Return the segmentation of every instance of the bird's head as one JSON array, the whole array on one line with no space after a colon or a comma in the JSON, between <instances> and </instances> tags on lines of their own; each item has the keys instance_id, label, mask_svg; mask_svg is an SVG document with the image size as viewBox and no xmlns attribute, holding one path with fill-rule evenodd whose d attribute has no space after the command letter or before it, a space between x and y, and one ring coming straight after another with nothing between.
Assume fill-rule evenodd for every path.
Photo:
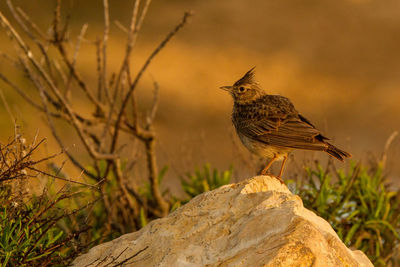
<instances>
[{"instance_id":1,"label":"bird's head","mask_svg":"<svg viewBox=\"0 0 400 267\"><path fill-rule=\"evenodd\" d=\"M229 92L232 96L235 102L239 104L245 104L254 100L260 97L263 93L262 89L259 86L258 82L255 81L254 76L254 67L248 71L244 76L237 81L231 86L223 86L219 88Z\"/></svg>"}]
</instances>

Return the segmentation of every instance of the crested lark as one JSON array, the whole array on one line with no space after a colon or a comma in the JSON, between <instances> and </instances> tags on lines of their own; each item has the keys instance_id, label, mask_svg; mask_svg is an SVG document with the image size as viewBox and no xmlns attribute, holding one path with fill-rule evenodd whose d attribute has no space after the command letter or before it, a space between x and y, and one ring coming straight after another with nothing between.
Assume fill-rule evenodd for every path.
<instances>
[{"instance_id":1,"label":"crested lark","mask_svg":"<svg viewBox=\"0 0 400 267\"><path fill-rule=\"evenodd\" d=\"M265 93L254 79L254 68L249 71L240 79L231 86L226 86L220 87L232 95L234 102L232 117L232 121L239 137L243 144L253 153L262 157L271 159L261 173L264 176L275 160L283 160L279 174L276 178L283 183L281 178L288 155L293 149L300 149L320 151L325 151L331 156L341 161L345 158L352 157L349 153L339 149L328 142L329 139L322 135L320 131L316 129L312 123L300 114L297 111L288 98L278 95L270 95Z\"/></svg>"}]
</instances>

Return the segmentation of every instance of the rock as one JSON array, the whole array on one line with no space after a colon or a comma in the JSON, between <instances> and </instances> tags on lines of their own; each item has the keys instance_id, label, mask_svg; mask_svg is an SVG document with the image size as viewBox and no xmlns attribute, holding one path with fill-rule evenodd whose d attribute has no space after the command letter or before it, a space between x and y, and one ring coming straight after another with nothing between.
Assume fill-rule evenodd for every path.
<instances>
[{"instance_id":1,"label":"rock","mask_svg":"<svg viewBox=\"0 0 400 267\"><path fill-rule=\"evenodd\" d=\"M220 266L344 266L374 266L361 251L352 251L343 244L328 222L303 207L301 199L292 193L275 178L267 176L258 176L236 184L226 185L215 190L201 194L182 207L164 218L153 221L139 231L124 235L114 240L92 248L88 253L77 258L74 262L73 266Z\"/></svg>"}]
</instances>

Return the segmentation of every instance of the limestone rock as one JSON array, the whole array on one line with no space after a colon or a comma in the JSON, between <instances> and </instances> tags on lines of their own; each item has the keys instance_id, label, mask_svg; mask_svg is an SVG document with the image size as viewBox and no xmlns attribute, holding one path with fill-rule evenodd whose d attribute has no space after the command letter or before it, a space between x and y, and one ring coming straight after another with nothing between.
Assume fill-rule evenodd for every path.
<instances>
[{"instance_id":1,"label":"limestone rock","mask_svg":"<svg viewBox=\"0 0 400 267\"><path fill-rule=\"evenodd\" d=\"M236 184L226 185L215 190L201 194L179 209L164 218L153 221L139 231L124 235L114 240L92 248L88 253L77 258L74 262L74 266L218 266L336 266L373 266L366 256L360 251L352 251L343 244L328 222L303 207L301 199L292 193L276 179L268 176L259 176Z\"/></svg>"}]
</instances>

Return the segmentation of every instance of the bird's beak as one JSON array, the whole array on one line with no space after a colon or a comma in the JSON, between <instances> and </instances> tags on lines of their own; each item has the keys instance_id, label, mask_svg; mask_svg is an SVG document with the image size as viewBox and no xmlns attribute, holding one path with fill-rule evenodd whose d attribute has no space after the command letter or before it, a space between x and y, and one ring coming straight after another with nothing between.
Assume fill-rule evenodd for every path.
<instances>
[{"instance_id":1,"label":"bird's beak","mask_svg":"<svg viewBox=\"0 0 400 267\"><path fill-rule=\"evenodd\" d=\"M220 89L230 92L232 90L232 86L224 86L220 87Z\"/></svg>"}]
</instances>

